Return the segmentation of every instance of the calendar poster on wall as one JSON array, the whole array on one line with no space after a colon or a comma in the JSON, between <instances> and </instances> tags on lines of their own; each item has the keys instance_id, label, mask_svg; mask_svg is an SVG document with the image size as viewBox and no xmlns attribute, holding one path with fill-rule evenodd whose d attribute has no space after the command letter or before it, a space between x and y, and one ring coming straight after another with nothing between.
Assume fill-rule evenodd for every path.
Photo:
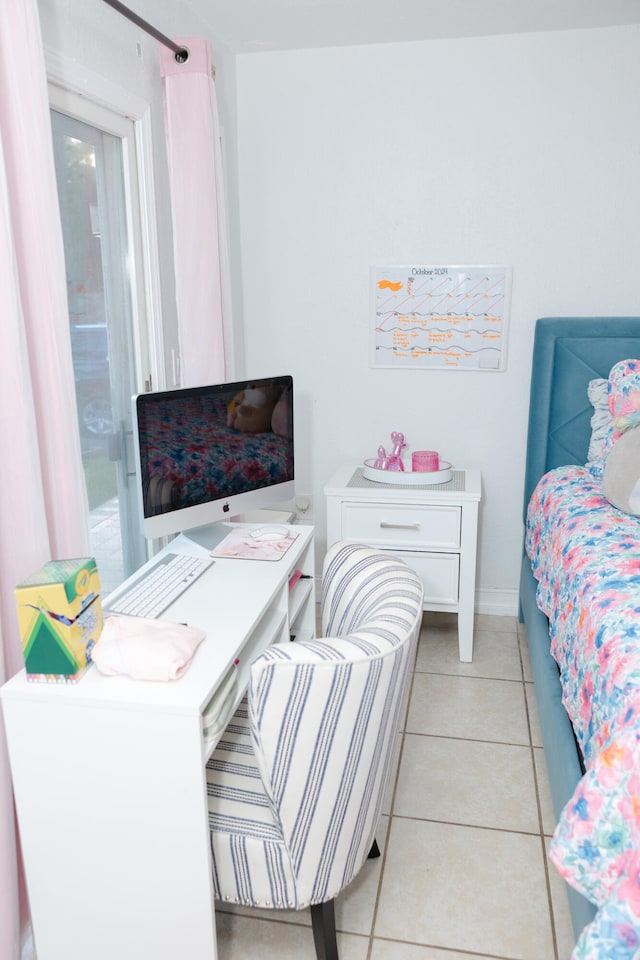
<instances>
[{"instance_id":1,"label":"calendar poster on wall","mask_svg":"<svg viewBox=\"0 0 640 960\"><path fill-rule=\"evenodd\" d=\"M502 371L506 368L508 312L511 272L509 266L412 266L375 267L372 271L373 318L371 344L371 363L373 367L405 369L410 368L485 371Z\"/></svg>"}]
</instances>

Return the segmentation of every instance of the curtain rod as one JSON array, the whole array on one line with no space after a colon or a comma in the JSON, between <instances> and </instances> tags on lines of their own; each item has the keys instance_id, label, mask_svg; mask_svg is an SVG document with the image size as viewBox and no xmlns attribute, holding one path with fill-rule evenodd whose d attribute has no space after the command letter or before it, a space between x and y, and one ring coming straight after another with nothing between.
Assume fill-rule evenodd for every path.
<instances>
[{"instance_id":1,"label":"curtain rod","mask_svg":"<svg viewBox=\"0 0 640 960\"><path fill-rule=\"evenodd\" d=\"M103 1L152 36L161 43L174 51L175 58L178 63L185 63L189 57L189 52L187 48L182 47L160 32L155 28L117 0L105 0Z\"/></svg>"}]
</instances>

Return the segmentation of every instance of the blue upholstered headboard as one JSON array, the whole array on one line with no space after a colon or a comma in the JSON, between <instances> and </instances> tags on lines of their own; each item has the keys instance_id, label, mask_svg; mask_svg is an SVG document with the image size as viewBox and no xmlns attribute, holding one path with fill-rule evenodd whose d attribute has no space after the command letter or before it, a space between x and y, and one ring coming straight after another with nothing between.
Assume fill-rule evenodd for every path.
<instances>
[{"instance_id":1,"label":"blue upholstered headboard","mask_svg":"<svg viewBox=\"0 0 640 960\"><path fill-rule=\"evenodd\" d=\"M524 499L524 512L539 478L554 467L573 463L582 464L586 462L591 430L590 422L593 411L587 397L587 387L590 380L598 377L607 378L611 367L619 360L640 357L640 317L563 317L539 319L536 324L532 368Z\"/></svg>"}]
</instances>

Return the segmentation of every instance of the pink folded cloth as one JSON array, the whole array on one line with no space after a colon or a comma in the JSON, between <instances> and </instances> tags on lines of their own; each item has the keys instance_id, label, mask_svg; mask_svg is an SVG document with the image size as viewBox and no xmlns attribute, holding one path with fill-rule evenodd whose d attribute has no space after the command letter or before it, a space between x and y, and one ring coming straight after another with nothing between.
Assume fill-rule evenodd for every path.
<instances>
[{"instance_id":1,"label":"pink folded cloth","mask_svg":"<svg viewBox=\"0 0 640 960\"><path fill-rule=\"evenodd\" d=\"M197 648L206 635L204 631L186 625L136 617L114 616L106 620L99 640L91 650L91 658L101 673L111 676L124 674L136 679L165 681L178 679L187 669Z\"/></svg>"}]
</instances>

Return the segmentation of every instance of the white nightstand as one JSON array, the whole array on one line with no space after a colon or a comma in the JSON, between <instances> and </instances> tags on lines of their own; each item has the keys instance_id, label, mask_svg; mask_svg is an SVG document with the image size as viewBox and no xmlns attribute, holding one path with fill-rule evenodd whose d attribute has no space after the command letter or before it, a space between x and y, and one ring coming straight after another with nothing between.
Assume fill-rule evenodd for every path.
<instances>
[{"instance_id":1,"label":"white nightstand","mask_svg":"<svg viewBox=\"0 0 640 960\"><path fill-rule=\"evenodd\" d=\"M341 539L362 543L391 551L402 557L422 578L425 590L424 609L458 613L459 656L461 661L472 661L478 512L481 495L481 475L477 469L454 469L450 482L439 484L409 485L380 483L365 479L362 468L350 465L340 468L324 488L327 506L327 546Z\"/></svg>"}]
</instances>

